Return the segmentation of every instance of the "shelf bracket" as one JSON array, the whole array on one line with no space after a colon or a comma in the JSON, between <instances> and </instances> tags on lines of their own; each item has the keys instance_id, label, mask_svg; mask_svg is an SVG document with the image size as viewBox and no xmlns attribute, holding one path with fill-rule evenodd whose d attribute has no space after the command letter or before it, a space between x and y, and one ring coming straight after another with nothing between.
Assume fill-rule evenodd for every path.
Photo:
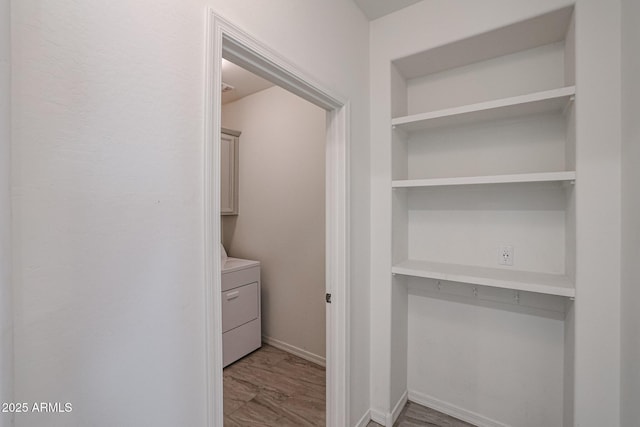
<instances>
[{"instance_id":1,"label":"shelf bracket","mask_svg":"<svg viewBox=\"0 0 640 427\"><path fill-rule=\"evenodd\" d=\"M515 291L514 298L515 303L519 305L520 303L520 291Z\"/></svg>"},{"instance_id":2,"label":"shelf bracket","mask_svg":"<svg viewBox=\"0 0 640 427\"><path fill-rule=\"evenodd\" d=\"M437 290L440 291L441 291L441 282L439 279L437 282Z\"/></svg>"},{"instance_id":3,"label":"shelf bracket","mask_svg":"<svg viewBox=\"0 0 640 427\"><path fill-rule=\"evenodd\" d=\"M575 95L574 95L570 97L564 107L562 113L564 115L566 115L566 113L569 107L575 100Z\"/></svg>"},{"instance_id":4,"label":"shelf bracket","mask_svg":"<svg viewBox=\"0 0 640 427\"><path fill-rule=\"evenodd\" d=\"M474 286L473 289L473 293L474 297L476 297L477 299L478 295L478 290L477 286Z\"/></svg>"}]
</instances>

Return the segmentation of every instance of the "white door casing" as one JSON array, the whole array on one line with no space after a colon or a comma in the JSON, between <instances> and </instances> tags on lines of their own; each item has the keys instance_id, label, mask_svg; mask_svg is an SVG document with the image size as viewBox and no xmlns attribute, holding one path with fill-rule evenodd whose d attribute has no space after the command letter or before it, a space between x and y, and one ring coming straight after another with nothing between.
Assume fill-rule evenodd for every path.
<instances>
[{"instance_id":1,"label":"white door casing","mask_svg":"<svg viewBox=\"0 0 640 427\"><path fill-rule=\"evenodd\" d=\"M326 425L334 427L346 426L349 422L349 217L349 102L333 94L250 35L215 13L211 8L207 10L205 90L204 179L205 259L205 287L204 291L207 388L206 392L208 427L223 427L222 346L221 304L220 224L221 70L221 61L223 57L326 110L327 114L325 185L326 199L326 290L332 295L331 304L327 304L326 314L327 336L327 384Z\"/></svg>"}]
</instances>

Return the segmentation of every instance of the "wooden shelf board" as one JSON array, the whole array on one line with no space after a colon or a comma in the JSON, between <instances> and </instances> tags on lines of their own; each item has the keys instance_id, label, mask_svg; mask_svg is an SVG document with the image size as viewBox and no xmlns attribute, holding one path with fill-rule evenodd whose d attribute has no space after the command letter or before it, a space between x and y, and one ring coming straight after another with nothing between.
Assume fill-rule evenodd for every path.
<instances>
[{"instance_id":1,"label":"wooden shelf board","mask_svg":"<svg viewBox=\"0 0 640 427\"><path fill-rule=\"evenodd\" d=\"M426 261L408 260L394 265L391 273L410 276L465 283L508 289L568 297L575 297L575 287L568 277L562 275L493 268L430 262Z\"/></svg>"},{"instance_id":2,"label":"wooden shelf board","mask_svg":"<svg viewBox=\"0 0 640 427\"><path fill-rule=\"evenodd\" d=\"M562 172L553 172L518 174L502 175L465 177L440 178L422 179L396 180L392 181L392 188L398 188L426 187L441 186L474 185L485 184L518 183L553 182L572 181L576 179L576 175L575 171L564 171Z\"/></svg>"},{"instance_id":3,"label":"wooden shelf board","mask_svg":"<svg viewBox=\"0 0 640 427\"><path fill-rule=\"evenodd\" d=\"M435 111L400 117L392 119L392 126L411 132L445 126L466 124L475 122L510 118L547 112L562 111L566 105L575 94L575 85L562 88L495 100Z\"/></svg>"}]
</instances>

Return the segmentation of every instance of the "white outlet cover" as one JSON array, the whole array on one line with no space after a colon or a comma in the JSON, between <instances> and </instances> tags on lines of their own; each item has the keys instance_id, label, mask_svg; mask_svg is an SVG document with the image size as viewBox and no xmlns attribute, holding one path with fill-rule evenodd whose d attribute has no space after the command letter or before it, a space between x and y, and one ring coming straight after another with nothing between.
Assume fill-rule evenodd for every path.
<instances>
[{"instance_id":1,"label":"white outlet cover","mask_svg":"<svg viewBox=\"0 0 640 427\"><path fill-rule=\"evenodd\" d=\"M498 250L498 264L500 265L513 266L514 256L514 250L513 246L509 245L500 246Z\"/></svg>"}]
</instances>

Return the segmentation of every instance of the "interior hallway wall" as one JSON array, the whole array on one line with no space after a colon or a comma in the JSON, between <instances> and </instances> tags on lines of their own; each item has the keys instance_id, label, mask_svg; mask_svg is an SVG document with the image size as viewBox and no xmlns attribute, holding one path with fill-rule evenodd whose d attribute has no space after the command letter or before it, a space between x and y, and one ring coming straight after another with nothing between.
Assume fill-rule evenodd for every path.
<instances>
[{"instance_id":1,"label":"interior hallway wall","mask_svg":"<svg viewBox=\"0 0 640 427\"><path fill-rule=\"evenodd\" d=\"M204 87L206 14L208 7L251 34L326 87L350 102L351 225L350 230L351 349L350 372L351 417L357 420L368 410L368 296L368 120L367 63L368 23L352 0L161 0L130 0L54 2L39 0L21 0L12 3L12 126L13 246L16 400L73 402L72 414L29 414L16 416L16 427L86 425L110 427L116 425L204 426L207 418L204 304Z\"/></svg>"},{"instance_id":2,"label":"interior hallway wall","mask_svg":"<svg viewBox=\"0 0 640 427\"><path fill-rule=\"evenodd\" d=\"M275 86L222 106L222 126L241 131L239 146L239 216L222 216L223 230L223 242L230 256L259 260L261 267L263 336L311 354L313 360L325 358L325 171L326 111L278 87Z\"/></svg>"},{"instance_id":3,"label":"interior hallway wall","mask_svg":"<svg viewBox=\"0 0 640 427\"><path fill-rule=\"evenodd\" d=\"M11 150L10 103L11 66L10 31L10 0L0 0L0 402L13 402L13 337L11 267L11 233L10 172ZM0 427L8 427L13 423L11 414L0 413Z\"/></svg>"},{"instance_id":4,"label":"interior hallway wall","mask_svg":"<svg viewBox=\"0 0 640 427\"><path fill-rule=\"evenodd\" d=\"M640 177L640 123L637 118L640 113L640 83L638 79L640 72L640 29L636 20L640 15L640 3L635 0L622 0L622 183L622 326L621 331L622 335L621 412L621 427L633 427L640 419L640 407L637 400L640 395L640 371L638 367L640 363L640 265L638 261L640 257L640 193L638 189Z\"/></svg>"}]
</instances>

